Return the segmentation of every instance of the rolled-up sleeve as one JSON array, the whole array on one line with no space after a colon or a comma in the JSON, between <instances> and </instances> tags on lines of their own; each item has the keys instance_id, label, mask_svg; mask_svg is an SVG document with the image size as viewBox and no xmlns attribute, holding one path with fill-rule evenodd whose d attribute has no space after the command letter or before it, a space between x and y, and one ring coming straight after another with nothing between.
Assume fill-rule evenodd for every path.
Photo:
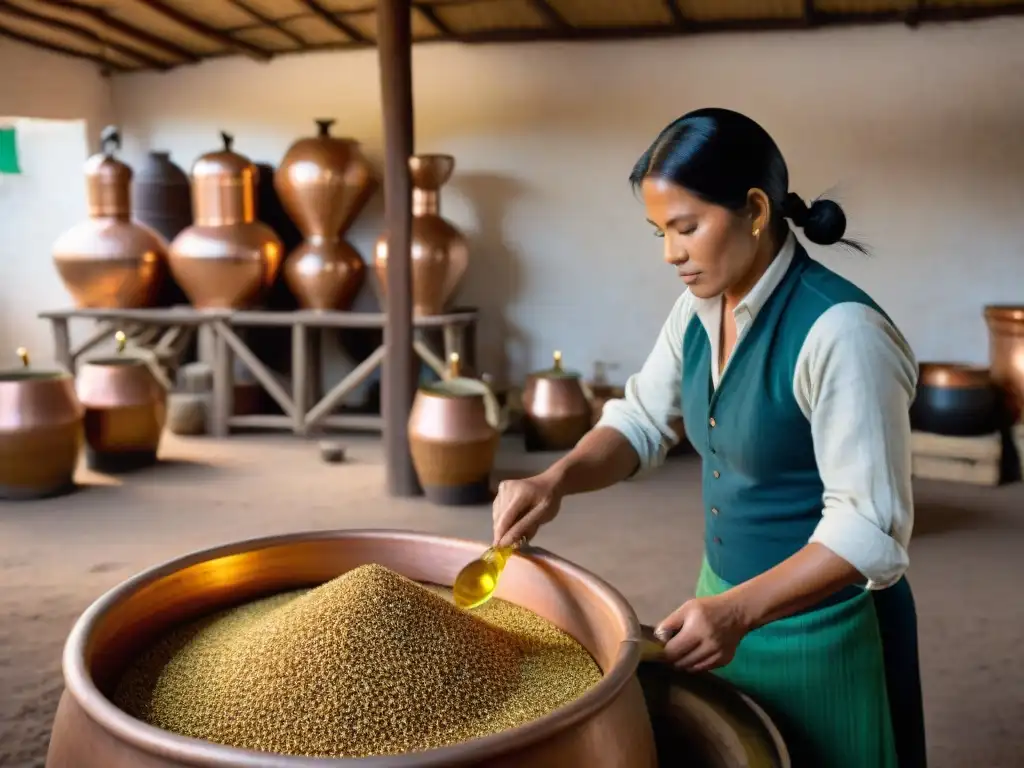
<instances>
[{"instance_id":1,"label":"rolled-up sleeve","mask_svg":"<svg viewBox=\"0 0 1024 768\"><path fill-rule=\"evenodd\" d=\"M607 401L597 426L609 427L621 433L633 447L640 459L639 473L662 465L668 452L679 440L682 427L681 406L682 343L686 323L692 315L691 297L687 291L677 300L641 370L627 379L624 398Z\"/></svg>"},{"instance_id":2,"label":"rolled-up sleeve","mask_svg":"<svg viewBox=\"0 0 1024 768\"><path fill-rule=\"evenodd\" d=\"M850 563L867 579L866 589L882 589L897 582L909 565L908 548L914 517L911 480L911 431L908 412L914 397L917 378L917 363L906 341L880 313L867 306L853 303L832 306L812 325L797 363L794 389L798 402L810 421L818 469L824 485L822 518L809 541L821 544Z\"/></svg>"}]
</instances>

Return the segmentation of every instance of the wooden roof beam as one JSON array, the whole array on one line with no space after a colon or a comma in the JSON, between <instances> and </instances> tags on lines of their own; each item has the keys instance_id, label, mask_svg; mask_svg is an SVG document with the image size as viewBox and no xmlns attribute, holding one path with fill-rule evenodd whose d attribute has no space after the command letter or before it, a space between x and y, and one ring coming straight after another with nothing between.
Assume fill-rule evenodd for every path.
<instances>
[{"instance_id":1,"label":"wooden roof beam","mask_svg":"<svg viewBox=\"0 0 1024 768\"><path fill-rule=\"evenodd\" d=\"M229 0L230 4L239 9L261 24L274 30L287 37L295 43L302 49L307 46L307 42L300 36L284 27L283 25L252 8L243 0Z\"/></svg>"},{"instance_id":2,"label":"wooden roof beam","mask_svg":"<svg viewBox=\"0 0 1024 768\"><path fill-rule=\"evenodd\" d=\"M297 0L298 3L320 18L324 21L351 38L357 43L366 44L371 44L371 41L361 32L353 26L343 21L326 9L315 0Z\"/></svg>"},{"instance_id":3,"label":"wooden roof beam","mask_svg":"<svg viewBox=\"0 0 1024 768\"><path fill-rule=\"evenodd\" d=\"M664 0L668 12L672 19L674 26L678 29L685 29L687 26L687 20L679 6L677 0ZM813 2L813 0L806 0L809 2Z\"/></svg>"},{"instance_id":4,"label":"wooden roof beam","mask_svg":"<svg viewBox=\"0 0 1024 768\"><path fill-rule=\"evenodd\" d=\"M435 8L427 4L419 2L414 2L412 7L443 35L445 38L452 39L457 37L448 25L443 22L438 15Z\"/></svg>"},{"instance_id":5,"label":"wooden roof beam","mask_svg":"<svg viewBox=\"0 0 1024 768\"><path fill-rule=\"evenodd\" d=\"M272 53L253 44L234 38L220 30L214 28L185 13L165 4L162 0L136 0L141 4L158 13L193 33L243 53L252 58L259 61L269 61L272 57Z\"/></svg>"},{"instance_id":6,"label":"wooden roof beam","mask_svg":"<svg viewBox=\"0 0 1024 768\"><path fill-rule=\"evenodd\" d=\"M544 18L548 25L562 31L567 31L575 29L554 9L546 0L528 0L529 5L540 15Z\"/></svg>"},{"instance_id":7,"label":"wooden roof beam","mask_svg":"<svg viewBox=\"0 0 1024 768\"><path fill-rule=\"evenodd\" d=\"M9 15L31 21L50 28L58 29L86 40L102 49L106 48L147 67L164 71L171 67L165 62L143 53L103 38L93 30L81 25L28 10L4 0L0 0L0 11Z\"/></svg>"},{"instance_id":8,"label":"wooden roof beam","mask_svg":"<svg viewBox=\"0 0 1024 768\"><path fill-rule=\"evenodd\" d=\"M99 56L76 49L52 43L42 38L9 29L0 22L0 36L35 47L60 54L94 62L109 71L122 72L127 70Z\"/></svg>"}]
</instances>

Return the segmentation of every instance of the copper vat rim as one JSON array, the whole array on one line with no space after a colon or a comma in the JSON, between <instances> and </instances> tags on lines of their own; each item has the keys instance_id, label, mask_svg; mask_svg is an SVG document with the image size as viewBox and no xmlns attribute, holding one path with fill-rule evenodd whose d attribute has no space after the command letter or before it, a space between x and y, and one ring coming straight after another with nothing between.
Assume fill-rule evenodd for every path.
<instances>
[{"instance_id":1,"label":"copper vat rim","mask_svg":"<svg viewBox=\"0 0 1024 768\"><path fill-rule=\"evenodd\" d=\"M954 362L948 361L927 361L919 363L918 385L946 389L964 389L985 388L993 386L990 368L986 365Z\"/></svg>"},{"instance_id":2,"label":"copper vat rim","mask_svg":"<svg viewBox=\"0 0 1024 768\"><path fill-rule=\"evenodd\" d=\"M1018 304L992 304L984 306L984 316L986 320L997 321L1024 322L1024 305Z\"/></svg>"},{"instance_id":3,"label":"copper vat rim","mask_svg":"<svg viewBox=\"0 0 1024 768\"><path fill-rule=\"evenodd\" d=\"M22 368L8 368L0 371L0 386L7 385L15 385L33 383L56 382L74 380L73 376L67 371L58 369L40 370L26 370Z\"/></svg>"},{"instance_id":4,"label":"copper vat rim","mask_svg":"<svg viewBox=\"0 0 1024 768\"><path fill-rule=\"evenodd\" d=\"M271 547L328 539L366 539L412 541L425 546L433 544L466 548L468 553L486 550L488 543L422 532L388 529L336 529L294 533L248 539L201 550L153 566L116 585L91 604L75 622L63 648L62 665L65 688L90 719L117 738L145 752L199 766L215 768L228 765L250 768L310 768L348 764L376 768L442 768L491 759L507 752L519 750L559 734L606 708L634 678L641 658L642 633L640 623L628 601L613 586L596 575L543 549L531 548L527 556L588 584L627 629L614 663L598 683L578 699L542 717L513 729L433 750L405 754L356 758L315 758L291 756L241 749L180 735L143 723L119 709L95 686L86 663L86 651L93 632L104 617L118 602L143 588L178 571L206 561Z\"/></svg>"}]
</instances>

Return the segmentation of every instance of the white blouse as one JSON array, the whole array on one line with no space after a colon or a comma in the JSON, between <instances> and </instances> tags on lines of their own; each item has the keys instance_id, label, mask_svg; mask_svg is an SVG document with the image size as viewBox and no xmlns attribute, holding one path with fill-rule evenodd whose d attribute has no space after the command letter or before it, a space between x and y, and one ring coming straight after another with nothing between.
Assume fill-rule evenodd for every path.
<instances>
[{"instance_id":1,"label":"white blouse","mask_svg":"<svg viewBox=\"0 0 1024 768\"><path fill-rule=\"evenodd\" d=\"M914 397L918 371L915 356L899 332L876 310L859 303L840 303L826 310L810 329L798 356L793 383L794 398L810 423L818 469L824 485L822 517L809 541L821 543L865 575L868 589L882 589L896 583L910 564L907 551L913 524L909 409ZM699 300L687 290L676 302L641 370L627 380L624 399L607 401L599 425L613 428L625 436L640 457L641 472L662 465L667 452L678 440L672 425L681 423L682 348L685 329L695 314L709 336L712 362L719 359L722 296ZM737 349L756 316L781 281L792 262L796 243L792 233L764 275L733 312L737 325ZM712 384L717 388L721 375L717 365L712 365Z\"/></svg>"}]
</instances>

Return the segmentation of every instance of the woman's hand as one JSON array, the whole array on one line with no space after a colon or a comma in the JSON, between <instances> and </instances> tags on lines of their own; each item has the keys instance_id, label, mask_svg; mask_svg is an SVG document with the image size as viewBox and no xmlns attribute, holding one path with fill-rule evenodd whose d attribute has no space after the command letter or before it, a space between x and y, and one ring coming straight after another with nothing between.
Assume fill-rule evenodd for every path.
<instances>
[{"instance_id":1,"label":"woman's hand","mask_svg":"<svg viewBox=\"0 0 1024 768\"><path fill-rule=\"evenodd\" d=\"M524 536L530 539L536 534L540 526L553 520L559 511L562 495L554 482L541 475L528 478L502 481L498 487L498 492L492 508L493 528L493 541L495 546L509 546Z\"/></svg>"},{"instance_id":2,"label":"woman's hand","mask_svg":"<svg viewBox=\"0 0 1024 768\"><path fill-rule=\"evenodd\" d=\"M660 623L655 631L656 636L665 643L665 659L677 668L693 672L705 671L724 666L731 661L741 640L750 630L750 626L744 618L737 602L727 592L720 595L689 600Z\"/></svg>"}]
</instances>

